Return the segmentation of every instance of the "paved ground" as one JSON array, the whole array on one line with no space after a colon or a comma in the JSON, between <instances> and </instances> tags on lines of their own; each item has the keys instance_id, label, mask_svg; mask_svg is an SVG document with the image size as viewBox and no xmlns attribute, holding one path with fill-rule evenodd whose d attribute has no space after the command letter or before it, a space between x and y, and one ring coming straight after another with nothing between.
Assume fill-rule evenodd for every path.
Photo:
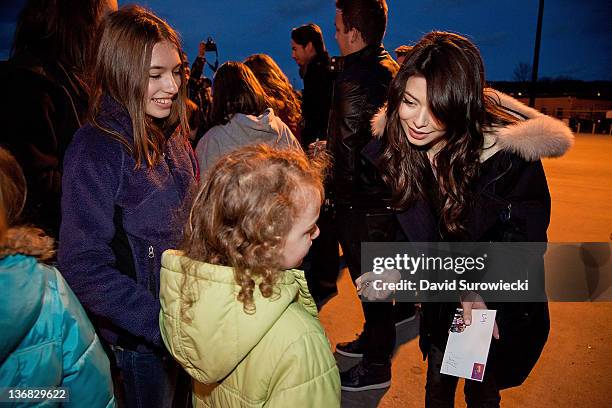
<instances>
[{"instance_id":1,"label":"paved ground","mask_svg":"<svg viewBox=\"0 0 612 408\"><path fill-rule=\"evenodd\" d=\"M502 392L502 407L612 407L612 302L602 303L550 303L551 333L546 347L538 364L523 386ZM562 159L546 160L544 164L546 170L553 203L549 240L555 242L609 242L612 238L612 137L579 135L573 149ZM398 332L398 348L393 360L393 383L389 390L343 393L342 407L423 407L426 364L418 349L418 321L404 325ZM363 316L348 274L344 269L339 282L339 294L324 307L321 313L321 320L333 344L350 339L361 329ZM356 360L337 356L341 370L350 367ZM457 391L456 406L464 406L461 382Z\"/></svg>"}]
</instances>

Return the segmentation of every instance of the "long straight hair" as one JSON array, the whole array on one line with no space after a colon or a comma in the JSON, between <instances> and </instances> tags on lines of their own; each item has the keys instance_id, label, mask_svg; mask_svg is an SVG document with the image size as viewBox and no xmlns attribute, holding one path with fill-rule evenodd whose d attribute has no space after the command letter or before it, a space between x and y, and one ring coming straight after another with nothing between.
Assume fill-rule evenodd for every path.
<instances>
[{"instance_id":1,"label":"long straight hair","mask_svg":"<svg viewBox=\"0 0 612 408\"><path fill-rule=\"evenodd\" d=\"M94 126L108 133L122 144L135 158L137 168L145 164L148 168L154 165L161 159L165 140L164 134L177 128L186 139L188 136L188 125L186 111L186 83L182 63L181 45L177 33L163 20L144 8L137 6L129 6L110 14L104 25L97 54L93 79L93 94L91 104L90 120ZM148 116L145 111L150 65L153 47L158 43L166 41L175 46L181 62L181 83L177 97L173 103L169 117L162 120L156 120ZM112 97L127 110L132 121L134 142L133 146L119 133L100 124L97 119L100 112L103 95Z\"/></svg>"},{"instance_id":2,"label":"long straight hair","mask_svg":"<svg viewBox=\"0 0 612 408\"><path fill-rule=\"evenodd\" d=\"M479 158L484 142L485 128L506 125L516 120L506 113L484 94L485 83L484 66L479 52L475 45L460 35L444 32L432 32L425 35L415 46L390 85L387 103L387 117L382 157L379 162L383 178L392 188L394 205L400 209L406 209L418 199L426 199L426 177L430 164L426 150L410 144L401 125L399 113L408 79L414 75L426 78L428 107L431 113L444 127L443 146L433 159L440 196L441 225L444 229L441 233L458 238L464 234L463 218L470 203L471 186L478 174L480 166Z\"/></svg>"},{"instance_id":3,"label":"long straight hair","mask_svg":"<svg viewBox=\"0 0 612 408\"><path fill-rule=\"evenodd\" d=\"M220 66L215 74L213 81L212 125L223 125L228 123L234 114L239 113L250 115L258 116L262 114L268 106L267 96L261 85L249 67L240 62L234 61L228 61Z\"/></svg>"}]
</instances>

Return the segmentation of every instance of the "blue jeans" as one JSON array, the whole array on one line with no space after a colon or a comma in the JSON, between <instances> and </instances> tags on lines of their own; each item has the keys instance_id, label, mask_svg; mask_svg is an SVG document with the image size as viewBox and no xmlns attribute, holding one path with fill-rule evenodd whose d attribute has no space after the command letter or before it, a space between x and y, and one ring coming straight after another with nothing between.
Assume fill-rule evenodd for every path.
<instances>
[{"instance_id":1,"label":"blue jeans","mask_svg":"<svg viewBox=\"0 0 612 408\"><path fill-rule=\"evenodd\" d=\"M124 406L128 408L146 408L150 407L161 408L172 407L179 371L179 367L170 355L153 352L139 352L125 349L111 345L110 349L115 358L114 364L111 365L113 369L113 380L115 388L115 394L120 406Z\"/></svg>"}]
</instances>

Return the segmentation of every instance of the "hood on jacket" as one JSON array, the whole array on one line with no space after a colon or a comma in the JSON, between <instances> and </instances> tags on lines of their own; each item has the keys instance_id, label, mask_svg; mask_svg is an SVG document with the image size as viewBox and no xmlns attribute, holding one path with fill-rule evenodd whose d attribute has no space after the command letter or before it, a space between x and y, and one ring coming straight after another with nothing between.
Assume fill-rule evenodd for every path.
<instances>
[{"instance_id":1,"label":"hood on jacket","mask_svg":"<svg viewBox=\"0 0 612 408\"><path fill-rule=\"evenodd\" d=\"M559 120L543 114L538 111L503 93L487 87L485 93L492 98L507 111L522 120L508 126L492 128L485 132L483 148L481 152L480 161L483 162L501 150L513 152L528 161L534 161L546 157L560 157L574 144L574 136L568 126ZM386 104L375 114L371 121L372 134L379 138L384 134L386 123Z\"/></svg>"},{"instance_id":2,"label":"hood on jacket","mask_svg":"<svg viewBox=\"0 0 612 408\"><path fill-rule=\"evenodd\" d=\"M36 259L22 255L13 255L0 259L0 287L6 289L0 299L0 365L8 356L22 341L38 318L43 304L43 296L47 280L45 274L38 269Z\"/></svg>"},{"instance_id":3,"label":"hood on jacket","mask_svg":"<svg viewBox=\"0 0 612 408\"><path fill-rule=\"evenodd\" d=\"M229 137L240 139L253 140L253 135L257 135L260 140L270 141L271 140L278 141L282 132L279 124L280 120L275 114L272 108L267 108L261 115L257 116L238 113L234 114L228 123L220 127Z\"/></svg>"},{"instance_id":4,"label":"hood on jacket","mask_svg":"<svg viewBox=\"0 0 612 408\"><path fill-rule=\"evenodd\" d=\"M160 324L163 339L171 353L181 364L191 376L201 383L210 384L221 380L233 371L238 364L245 358L271 328L291 303L298 300L311 315L318 317L318 312L309 292L303 272L296 270L288 270L281 277L277 285L279 292L278 296L274 295L270 298L264 298L256 285L253 296L256 312L252 314L244 313L243 304L236 299L240 286L235 283L233 268L189 260L180 251L168 250L162 256L160 301L161 305ZM186 262L193 262L194 268L190 268L188 273L189 281L184 289L194 294L195 299L183 317L181 306L185 301L185 295L181 289L186 275L184 268Z\"/></svg>"}]
</instances>

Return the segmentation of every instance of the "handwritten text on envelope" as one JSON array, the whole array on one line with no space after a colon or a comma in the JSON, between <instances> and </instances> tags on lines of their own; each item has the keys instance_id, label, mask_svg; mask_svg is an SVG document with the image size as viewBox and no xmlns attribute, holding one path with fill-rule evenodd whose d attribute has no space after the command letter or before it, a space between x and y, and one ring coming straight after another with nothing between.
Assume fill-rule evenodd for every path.
<instances>
[{"instance_id":1,"label":"handwritten text on envelope","mask_svg":"<svg viewBox=\"0 0 612 408\"><path fill-rule=\"evenodd\" d=\"M491 342L493 327L497 310L472 309L472 324L468 326L461 332L450 332L442 362L441 373L478 381L482 381L484 376L488 354Z\"/></svg>"}]
</instances>

